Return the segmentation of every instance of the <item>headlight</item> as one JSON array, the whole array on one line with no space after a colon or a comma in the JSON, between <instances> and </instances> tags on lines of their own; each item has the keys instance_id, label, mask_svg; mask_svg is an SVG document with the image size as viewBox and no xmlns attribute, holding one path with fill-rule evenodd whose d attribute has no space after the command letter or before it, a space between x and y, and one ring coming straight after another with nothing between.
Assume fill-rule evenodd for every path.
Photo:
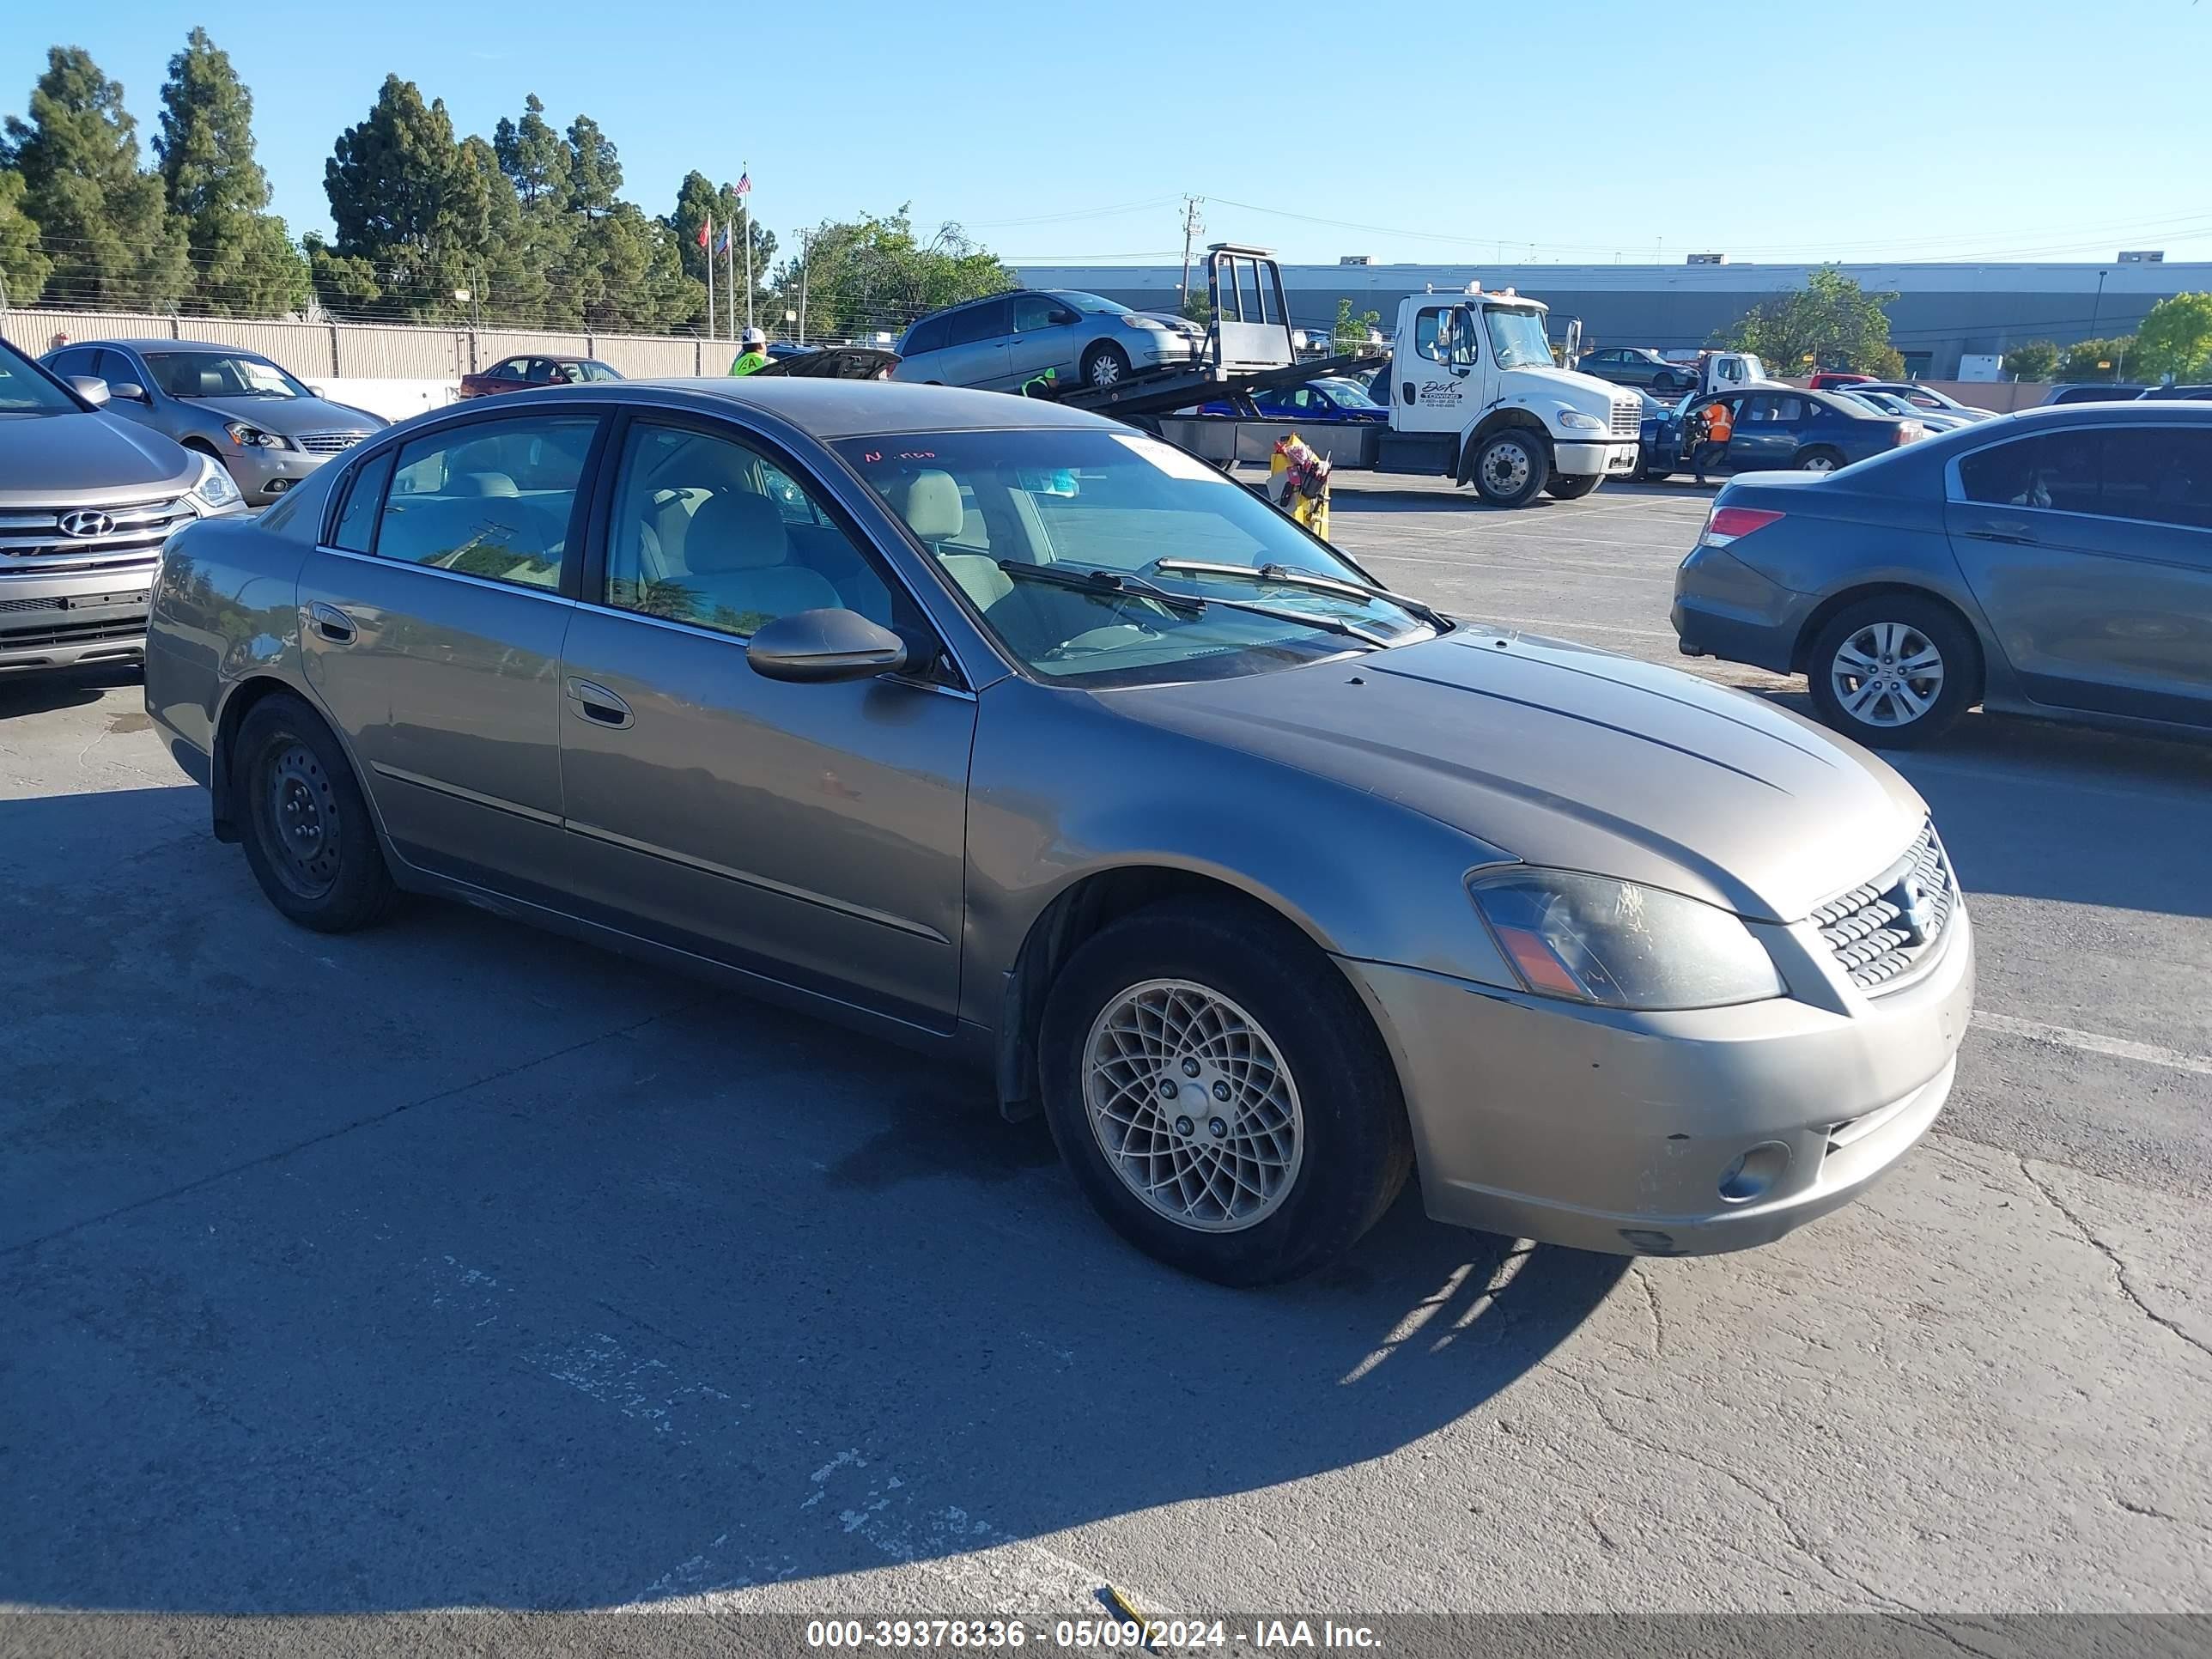
<instances>
[{"instance_id":1,"label":"headlight","mask_svg":"<svg viewBox=\"0 0 2212 1659\"><path fill-rule=\"evenodd\" d=\"M1133 314L1127 314L1118 319L1123 325L1148 331L1165 332L1172 331L1171 325L1158 319Z\"/></svg>"},{"instance_id":2,"label":"headlight","mask_svg":"<svg viewBox=\"0 0 2212 1659\"><path fill-rule=\"evenodd\" d=\"M1620 1008L1659 1010L1713 1007L1782 996L1786 988L1765 950L1736 916L1717 907L1668 892L1600 876L1517 867L1474 879L1469 887L1476 908L1523 984L1536 994Z\"/></svg>"},{"instance_id":3,"label":"headlight","mask_svg":"<svg viewBox=\"0 0 2212 1659\"><path fill-rule=\"evenodd\" d=\"M244 447L258 447L278 449L289 447L288 441L282 435L268 432L244 422L233 422L226 424L224 429L234 443Z\"/></svg>"},{"instance_id":4,"label":"headlight","mask_svg":"<svg viewBox=\"0 0 2212 1659\"><path fill-rule=\"evenodd\" d=\"M240 502L243 497L228 471L213 459L203 454L198 457L202 472L191 494L200 507L209 509L220 509Z\"/></svg>"},{"instance_id":5,"label":"headlight","mask_svg":"<svg viewBox=\"0 0 2212 1659\"><path fill-rule=\"evenodd\" d=\"M1607 423L1588 414L1577 410L1565 410L1559 415L1559 423L1568 429L1602 431L1607 429Z\"/></svg>"}]
</instances>

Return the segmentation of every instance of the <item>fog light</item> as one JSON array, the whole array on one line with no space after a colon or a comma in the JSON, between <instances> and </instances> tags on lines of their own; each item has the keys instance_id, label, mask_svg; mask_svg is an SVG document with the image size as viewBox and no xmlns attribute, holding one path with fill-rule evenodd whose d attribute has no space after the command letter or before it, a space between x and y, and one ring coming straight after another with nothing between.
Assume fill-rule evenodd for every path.
<instances>
[{"instance_id":1,"label":"fog light","mask_svg":"<svg viewBox=\"0 0 2212 1659\"><path fill-rule=\"evenodd\" d=\"M1766 1193L1786 1170L1791 1158L1789 1146L1777 1140L1759 1144L1736 1158L1723 1173L1718 1188L1719 1195L1725 1203L1740 1204L1757 1198Z\"/></svg>"}]
</instances>

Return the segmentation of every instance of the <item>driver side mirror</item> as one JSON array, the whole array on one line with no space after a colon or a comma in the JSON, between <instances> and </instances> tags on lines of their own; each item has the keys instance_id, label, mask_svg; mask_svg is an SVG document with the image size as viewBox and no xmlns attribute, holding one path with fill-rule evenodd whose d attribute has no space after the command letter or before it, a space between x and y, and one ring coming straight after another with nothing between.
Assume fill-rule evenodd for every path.
<instances>
[{"instance_id":1,"label":"driver side mirror","mask_svg":"<svg viewBox=\"0 0 2212 1659\"><path fill-rule=\"evenodd\" d=\"M897 635L851 610L825 608L793 613L764 624L751 637L746 649L747 660L754 672L771 680L800 684L823 684L869 678L906 667L909 649Z\"/></svg>"},{"instance_id":2,"label":"driver side mirror","mask_svg":"<svg viewBox=\"0 0 2212 1659\"><path fill-rule=\"evenodd\" d=\"M120 382L108 385L109 394L115 398L143 404L150 404L150 398L143 387L136 383Z\"/></svg>"}]
</instances>

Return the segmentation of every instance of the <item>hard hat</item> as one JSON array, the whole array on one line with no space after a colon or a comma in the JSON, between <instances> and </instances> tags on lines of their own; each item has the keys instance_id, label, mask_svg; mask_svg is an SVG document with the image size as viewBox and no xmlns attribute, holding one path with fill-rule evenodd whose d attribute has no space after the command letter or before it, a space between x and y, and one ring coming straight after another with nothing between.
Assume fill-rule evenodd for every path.
<instances>
[{"instance_id":1,"label":"hard hat","mask_svg":"<svg viewBox=\"0 0 2212 1659\"><path fill-rule=\"evenodd\" d=\"M741 343L749 346L763 345L767 342L764 331L757 327L746 327L741 333Z\"/></svg>"}]
</instances>

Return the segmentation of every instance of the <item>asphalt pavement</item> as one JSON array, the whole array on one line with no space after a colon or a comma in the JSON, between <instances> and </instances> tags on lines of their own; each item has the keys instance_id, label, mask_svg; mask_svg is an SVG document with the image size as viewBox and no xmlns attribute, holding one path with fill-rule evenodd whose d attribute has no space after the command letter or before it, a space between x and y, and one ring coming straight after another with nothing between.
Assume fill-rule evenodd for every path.
<instances>
[{"instance_id":1,"label":"asphalt pavement","mask_svg":"<svg viewBox=\"0 0 2212 1659\"><path fill-rule=\"evenodd\" d=\"M1109 1583L1153 1610L2212 1610L2212 750L1978 716L1904 769L1932 803L1976 914L1982 991L1952 1103L1929 1139L1864 1200L1760 1252L1636 1264L1440 1228L1403 1203L1344 1265L1297 1286L1242 1295L1182 1279L1122 1248L1084 1208L1039 1124L1002 1125L984 1085L885 1048L475 912L419 903L373 933L327 939L281 921L149 732L132 675L0 683L0 1608L237 1615L629 1607L641 1641L758 1611L1090 1612ZM1334 533L1381 579L1463 612L1687 667L1791 701L1788 682L1677 658L1666 618L1670 576L1711 497L1687 486L1607 487L1583 502L1495 514L1448 489L1340 485Z\"/></svg>"}]
</instances>

